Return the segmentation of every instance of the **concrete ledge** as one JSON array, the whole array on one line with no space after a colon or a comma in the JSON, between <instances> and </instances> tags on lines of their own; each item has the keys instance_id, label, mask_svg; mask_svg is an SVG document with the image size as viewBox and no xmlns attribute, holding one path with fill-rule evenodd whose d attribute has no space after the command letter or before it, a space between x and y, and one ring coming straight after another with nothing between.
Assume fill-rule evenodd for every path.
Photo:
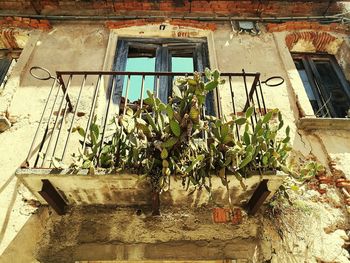
<instances>
[{"instance_id":1,"label":"concrete ledge","mask_svg":"<svg viewBox=\"0 0 350 263\"><path fill-rule=\"evenodd\" d=\"M348 118L300 118L297 124L297 128L304 130L350 130L350 119Z\"/></svg>"},{"instance_id":2,"label":"concrete ledge","mask_svg":"<svg viewBox=\"0 0 350 263\"><path fill-rule=\"evenodd\" d=\"M138 175L122 173L114 174L103 171L98 171L93 175L89 175L87 170L76 171L67 169L18 169L15 174L23 183L36 197L43 204L47 203L38 192L42 190L43 180L47 178L64 199L68 205L107 205L128 206L151 205L151 186L148 180ZM160 197L162 206L185 206L198 207L209 204L209 195L206 189L194 189L192 186L187 192L181 180L171 177L170 184L170 189L161 193ZM252 175L245 179L246 191L242 188L238 180L233 176L229 176L230 183L229 184L230 193L233 204L240 205L248 201L260 182L265 179L268 179L268 187L271 193L267 200L270 198L279 187L285 178L285 174L269 174L265 175ZM211 180L212 186L212 199L214 205L228 205L228 195L226 187L222 184L221 179L214 175Z\"/></svg>"}]
</instances>

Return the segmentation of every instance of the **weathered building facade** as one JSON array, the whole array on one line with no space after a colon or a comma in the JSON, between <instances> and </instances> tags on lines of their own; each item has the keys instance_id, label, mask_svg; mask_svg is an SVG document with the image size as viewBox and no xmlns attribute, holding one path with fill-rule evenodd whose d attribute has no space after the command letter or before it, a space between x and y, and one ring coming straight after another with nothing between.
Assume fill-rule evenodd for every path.
<instances>
[{"instance_id":1,"label":"weathered building facade","mask_svg":"<svg viewBox=\"0 0 350 263\"><path fill-rule=\"evenodd\" d=\"M234 262L349 262L350 150L350 32L349 3L337 1L155 1L119 0L112 1L24 0L20 1L1 1L0 6L0 205L0 262L58 262L176 260L190 261L203 260L230 260ZM245 85L253 86L255 80L245 80L249 73L260 80L257 88L255 106L268 111L277 108L281 111L286 124L290 126L292 152L289 158L291 163L297 166L308 160L317 160L326 168L325 176L313 178L302 185L287 177L285 185L290 200L278 200L261 207L254 216L247 215L242 205L247 199L242 189L233 194L238 220L219 224L212 206L197 192L190 196L179 190L176 196L164 193L160 196L164 205L160 216L151 216L150 195L141 188L120 193L110 185L129 188L118 177L111 183L106 179L87 181L87 175L54 178L44 172L51 167L50 160L35 160L35 155L27 156L30 148L37 155L48 144L68 160L78 147L79 135L68 131L74 126L91 122L91 108L102 122L107 105L117 105L106 115L123 111L121 99L126 97L130 75L117 78L120 83L110 84L111 71L142 73L149 71L164 72L203 71L206 66L227 74L226 81L211 98L206 109L215 115L224 116L236 111L242 115L247 101ZM61 216L56 213L59 209L42 204L48 200L38 193L42 189L43 179L47 179L70 201L68 210ZM156 93L165 100L170 96L171 85L161 77L139 79L138 85L161 87ZM63 93L46 71L34 67L42 67L61 79L65 87ZM58 106L47 115L41 115L47 102ZM30 172L16 171L20 166L43 168ZM217 196L224 200L228 194L219 186ZM31 145L39 124L41 136ZM65 101L66 90L72 102Z\"/></svg>"}]
</instances>

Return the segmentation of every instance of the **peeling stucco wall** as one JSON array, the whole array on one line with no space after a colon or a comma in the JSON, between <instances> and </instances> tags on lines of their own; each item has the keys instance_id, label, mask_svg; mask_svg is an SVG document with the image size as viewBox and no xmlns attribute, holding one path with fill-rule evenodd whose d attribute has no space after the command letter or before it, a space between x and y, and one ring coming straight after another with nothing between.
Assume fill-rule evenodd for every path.
<instances>
[{"instance_id":1,"label":"peeling stucco wall","mask_svg":"<svg viewBox=\"0 0 350 263\"><path fill-rule=\"evenodd\" d=\"M6 100L5 109L17 120L10 129L0 135L0 162L2 166L0 177L0 227L0 254L3 253L0 262L28 262L36 260L43 262L68 262L72 260L155 259L172 259L175 253L182 259L220 258L245 259L250 262L348 262L349 255L344 247L349 229L347 208L344 203L344 196L335 185L322 185L326 193L316 191L308 184L303 186L295 193L290 193L294 206L282 204L283 209L274 211L268 208L255 217L244 216L242 225L214 224L211 218L211 210L206 207L195 211L186 207L182 209L165 208L161 217L152 218L146 208L142 208L144 212L139 216L135 214L135 208L126 209L99 207L73 208L64 217L56 216L50 208L35 209L36 204L26 189L14 176L15 170L25 158L37 125L51 83L35 80L28 74L31 66L42 66L53 73L57 70L110 70L118 34L136 36L140 34L157 35L156 26L115 30L111 33L102 25L70 23L58 23L48 32L32 32L8 83L8 96L0 98ZM312 116L313 112L285 42L285 32L272 33L262 32L258 37L234 32L229 24L220 23L213 33L196 29L189 30L198 36L207 36L211 66L223 72L240 72L243 68L248 72L260 72L262 81L272 76L282 76L285 80L283 85L276 87L262 86L268 109L279 108L283 114L286 124L291 127L291 141L294 152L292 157L297 161L302 157L314 157L326 167L328 175L350 179L350 153L349 130L326 131L299 131L296 125L301 111L308 116ZM339 48L336 55L346 74L349 66L349 43L346 39ZM225 114L232 111L227 84L220 88L221 100ZM81 111L88 111L90 97L85 97ZM76 94L79 86L79 82L72 84L72 95ZM334 162L339 172L335 174L330 162ZM166 31L158 34L163 37L172 33Z\"/></svg>"}]
</instances>

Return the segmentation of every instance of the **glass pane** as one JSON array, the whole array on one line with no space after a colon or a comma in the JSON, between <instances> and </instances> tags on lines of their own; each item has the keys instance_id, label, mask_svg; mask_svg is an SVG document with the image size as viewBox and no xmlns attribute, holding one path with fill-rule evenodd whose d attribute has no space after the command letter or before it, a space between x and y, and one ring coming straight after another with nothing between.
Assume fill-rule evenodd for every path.
<instances>
[{"instance_id":1,"label":"glass pane","mask_svg":"<svg viewBox=\"0 0 350 263\"><path fill-rule=\"evenodd\" d=\"M303 64L302 60L298 59L294 61L299 74L306 92L309 100L312 106L315 115L318 115L319 111L319 108L317 104L317 100L315 96L314 92L307 74Z\"/></svg>"},{"instance_id":2,"label":"glass pane","mask_svg":"<svg viewBox=\"0 0 350 263\"><path fill-rule=\"evenodd\" d=\"M127 59L126 71L137 72L155 72L155 58L141 57L134 57ZM141 94L142 76L131 76L130 81L128 96L129 102L135 102L141 98ZM147 89L153 93L154 81L154 76L146 76L144 86L143 98L148 98ZM126 91L127 82L127 78L125 76L122 96L125 97Z\"/></svg>"},{"instance_id":3,"label":"glass pane","mask_svg":"<svg viewBox=\"0 0 350 263\"><path fill-rule=\"evenodd\" d=\"M172 72L192 72L194 71L193 58L191 57L172 57L172 62L171 69L172 67Z\"/></svg>"},{"instance_id":4,"label":"glass pane","mask_svg":"<svg viewBox=\"0 0 350 263\"><path fill-rule=\"evenodd\" d=\"M329 101L334 109L335 115L334 117L338 117L342 118L346 116L348 111L350 107L350 99L345 92L330 62L328 61L313 61L319 74L321 81L320 86L324 100Z\"/></svg>"}]
</instances>

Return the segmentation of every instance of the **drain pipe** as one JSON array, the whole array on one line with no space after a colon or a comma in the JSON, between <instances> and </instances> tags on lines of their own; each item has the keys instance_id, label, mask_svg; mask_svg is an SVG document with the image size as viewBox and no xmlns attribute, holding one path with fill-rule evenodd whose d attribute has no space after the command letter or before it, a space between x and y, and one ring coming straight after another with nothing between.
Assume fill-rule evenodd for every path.
<instances>
[{"instance_id":1,"label":"drain pipe","mask_svg":"<svg viewBox=\"0 0 350 263\"><path fill-rule=\"evenodd\" d=\"M344 16L350 12L345 13L327 16L304 16L272 17L248 17L226 16L183 16L171 15L167 16L159 15L114 15L110 16L106 15L99 16L67 15L52 15L22 14L4 13L0 13L0 17L6 17L13 16L25 18L40 19L46 19L52 21L95 21L118 20L145 19L179 19L186 20L209 21L246 21L269 22L279 22L304 20L313 21L317 21L325 23L340 22L346 24L350 23L350 18Z\"/></svg>"}]
</instances>

